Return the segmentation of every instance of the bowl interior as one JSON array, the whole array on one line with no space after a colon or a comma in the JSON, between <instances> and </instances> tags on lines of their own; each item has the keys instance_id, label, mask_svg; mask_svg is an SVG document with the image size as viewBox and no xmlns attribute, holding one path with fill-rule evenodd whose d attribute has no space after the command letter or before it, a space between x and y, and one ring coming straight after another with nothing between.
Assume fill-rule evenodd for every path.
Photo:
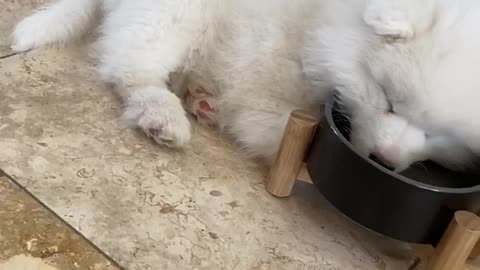
<instances>
[{"instance_id":1,"label":"bowl interior","mask_svg":"<svg viewBox=\"0 0 480 270\"><path fill-rule=\"evenodd\" d=\"M427 161L420 164L413 165L400 174L414 181L434 186L446 188L468 188L476 186L480 183L480 176L475 174L455 172L447 169L431 161ZM346 110L340 106L337 98L334 102L332 110L332 118L335 126L348 142L350 138L350 123L348 119ZM352 154L355 154L352 150Z\"/></svg>"}]
</instances>

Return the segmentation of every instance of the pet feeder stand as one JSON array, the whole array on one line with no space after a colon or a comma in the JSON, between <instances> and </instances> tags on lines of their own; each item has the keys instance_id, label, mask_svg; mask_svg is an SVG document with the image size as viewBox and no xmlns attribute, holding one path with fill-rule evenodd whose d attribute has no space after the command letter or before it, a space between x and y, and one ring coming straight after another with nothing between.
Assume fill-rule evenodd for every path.
<instances>
[{"instance_id":1,"label":"pet feeder stand","mask_svg":"<svg viewBox=\"0 0 480 270\"><path fill-rule=\"evenodd\" d=\"M270 170L269 178L267 183L266 188L272 195L281 198L290 196L294 185L296 181L300 181L312 183L311 179L305 165L305 159L307 154L313 137L319 124L319 119L306 112L299 110L292 112L288 123L284 133L282 142L276 159ZM480 270L480 267L473 264L470 259L475 259L480 257L480 217L471 212L465 211L457 211L450 224L436 248L430 246L414 245L414 249L417 255L426 266L426 270Z\"/></svg>"}]
</instances>

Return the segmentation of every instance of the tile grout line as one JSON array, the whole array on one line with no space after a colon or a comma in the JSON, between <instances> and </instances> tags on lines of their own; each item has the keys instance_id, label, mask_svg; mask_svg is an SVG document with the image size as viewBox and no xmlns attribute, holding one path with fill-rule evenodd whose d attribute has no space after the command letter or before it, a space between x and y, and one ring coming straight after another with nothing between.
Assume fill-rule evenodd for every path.
<instances>
[{"instance_id":1,"label":"tile grout line","mask_svg":"<svg viewBox=\"0 0 480 270\"><path fill-rule=\"evenodd\" d=\"M58 219L62 223L90 245L94 249L102 255L115 267L120 270L126 270L119 263L108 254L79 231L61 217L44 203L31 193L26 187L22 185L5 172L0 169L0 179L3 177L7 179L25 193L29 196L52 215Z\"/></svg>"},{"instance_id":2,"label":"tile grout line","mask_svg":"<svg viewBox=\"0 0 480 270\"><path fill-rule=\"evenodd\" d=\"M20 53L14 53L16 52L4 55L0 55L0 60L5 59L18 55Z\"/></svg>"}]
</instances>

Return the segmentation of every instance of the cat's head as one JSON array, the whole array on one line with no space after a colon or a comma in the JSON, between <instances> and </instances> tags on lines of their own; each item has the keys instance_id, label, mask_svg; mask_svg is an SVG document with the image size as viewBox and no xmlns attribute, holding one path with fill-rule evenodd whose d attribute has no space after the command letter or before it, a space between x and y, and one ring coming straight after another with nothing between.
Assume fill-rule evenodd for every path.
<instances>
[{"instance_id":1,"label":"cat's head","mask_svg":"<svg viewBox=\"0 0 480 270\"><path fill-rule=\"evenodd\" d=\"M337 17L327 23L318 24L307 47L304 62L305 74L319 92L336 88L341 93L345 107L350 111L351 121L351 140L354 145L363 155L374 157L392 169L400 171L417 162L428 160L432 160L454 169L464 169L472 166L476 156L480 151L480 106L476 105L480 97L480 76L475 74L476 63L480 63L480 54L468 49L456 42L464 42L473 48L480 45L480 39L471 33L474 26L456 24L455 29L445 25L433 25L429 32L408 40L393 41L380 35L365 22L360 11L352 18L352 13L348 14L348 18L341 18L341 12L336 14ZM452 43L450 31L458 31L461 35L455 35L456 41ZM436 18L435 24L445 22L440 18Z\"/></svg>"},{"instance_id":2,"label":"cat's head","mask_svg":"<svg viewBox=\"0 0 480 270\"><path fill-rule=\"evenodd\" d=\"M418 162L432 160L453 169L460 170L470 168L474 165L475 157L474 151L456 133L453 129L458 125L436 125L436 115L428 116L421 105L399 101L391 100L381 92L376 93L376 99L371 97L370 102L349 93L343 91L343 103L349 112L351 124L350 140L354 146L362 155L367 156L381 163L385 166L399 172ZM472 128L469 132L478 132ZM398 109L394 108L398 104ZM463 135L468 134L463 131Z\"/></svg>"}]
</instances>

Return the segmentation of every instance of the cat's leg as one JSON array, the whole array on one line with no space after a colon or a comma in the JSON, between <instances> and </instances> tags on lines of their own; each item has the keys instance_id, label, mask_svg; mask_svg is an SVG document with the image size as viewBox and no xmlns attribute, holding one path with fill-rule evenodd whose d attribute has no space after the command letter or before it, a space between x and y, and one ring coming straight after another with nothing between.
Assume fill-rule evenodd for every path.
<instances>
[{"instance_id":1,"label":"cat's leg","mask_svg":"<svg viewBox=\"0 0 480 270\"><path fill-rule=\"evenodd\" d=\"M299 106L284 100L274 98L267 95L246 95L246 98L225 99L225 97L219 100L220 110L217 116L219 124L225 132L233 137L242 150L244 154L251 158L257 158L265 161L268 165L272 165L277 155L284 133L285 129L293 111L299 109L303 109L309 111L314 115L318 115L320 110L320 105L317 110L312 110L306 106Z\"/></svg>"},{"instance_id":2,"label":"cat's leg","mask_svg":"<svg viewBox=\"0 0 480 270\"><path fill-rule=\"evenodd\" d=\"M367 0L363 15L363 19L366 24L372 27L377 34L391 38L398 39L411 39L428 28L433 21L433 14L435 11L435 0L425 0L421 1L415 0Z\"/></svg>"},{"instance_id":3,"label":"cat's leg","mask_svg":"<svg viewBox=\"0 0 480 270\"><path fill-rule=\"evenodd\" d=\"M202 125L208 127L217 127L226 133L232 136L248 157L262 159L271 165L275 158L282 139L284 130L290 117L291 112L296 109L302 109L296 107L281 100L276 100L268 96L264 96L253 93L256 91L246 91L242 94L237 93L241 91L228 91L221 96L218 90L207 80L195 75L189 78L184 90L186 110L197 118L197 121Z\"/></svg>"},{"instance_id":4,"label":"cat's leg","mask_svg":"<svg viewBox=\"0 0 480 270\"><path fill-rule=\"evenodd\" d=\"M25 18L17 24L12 35L13 40L12 47L12 51L21 52L47 45L56 44L63 44L71 40L84 34L89 28L93 22L96 14L102 2L97 0L60 0L38 9L34 14Z\"/></svg>"},{"instance_id":5,"label":"cat's leg","mask_svg":"<svg viewBox=\"0 0 480 270\"><path fill-rule=\"evenodd\" d=\"M182 65L201 33L203 23L196 14L200 12L200 1L193 2L185 0L163 1L130 1L123 2L119 9L111 13L102 28L103 36L97 45L99 62L98 72L106 81L114 83L117 91L124 101L126 106L123 116L130 124L141 129L150 137L160 144L172 147L184 146L190 139L191 134L190 125L180 99L168 89L169 74L173 72Z\"/></svg>"},{"instance_id":6,"label":"cat's leg","mask_svg":"<svg viewBox=\"0 0 480 270\"><path fill-rule=\"evenodd\" d=\"M186 109L197 118L197 120L201 125L209 127L220 127L229 134L233 136L235 140L249 157L264 159L268 164L272 164L275 158L282 139L284 130L292 112L296 107L283 104L278 104L279 111L270 111L262 110L262 106L254 107L250 105L259 104L270 104L276 101L268 100L262 101L262 97L258 95L247 95L241 99L230 95L220 97L213 85L207 80L195 74L191 74L188 79L185 96L186 104ZM224 108L219 111L219 107Z\"/></svg>"},{"instance_id":7,"label":"cat's leg","mask_svg":"<svg viewBox=\"0 0 480 270\"><path fill-rule=\"evenodd\" d=\"M262 110L254 110L248 111L238 112L237 116L229 125L228 131L234 136L244 152L249 156L255 158L259 158L265 161L268 165L272 165L275 159L282 140L283 134L291 113L291 111L286 111L279 113L260 111Z\"/></svg>"}]
</instances>

